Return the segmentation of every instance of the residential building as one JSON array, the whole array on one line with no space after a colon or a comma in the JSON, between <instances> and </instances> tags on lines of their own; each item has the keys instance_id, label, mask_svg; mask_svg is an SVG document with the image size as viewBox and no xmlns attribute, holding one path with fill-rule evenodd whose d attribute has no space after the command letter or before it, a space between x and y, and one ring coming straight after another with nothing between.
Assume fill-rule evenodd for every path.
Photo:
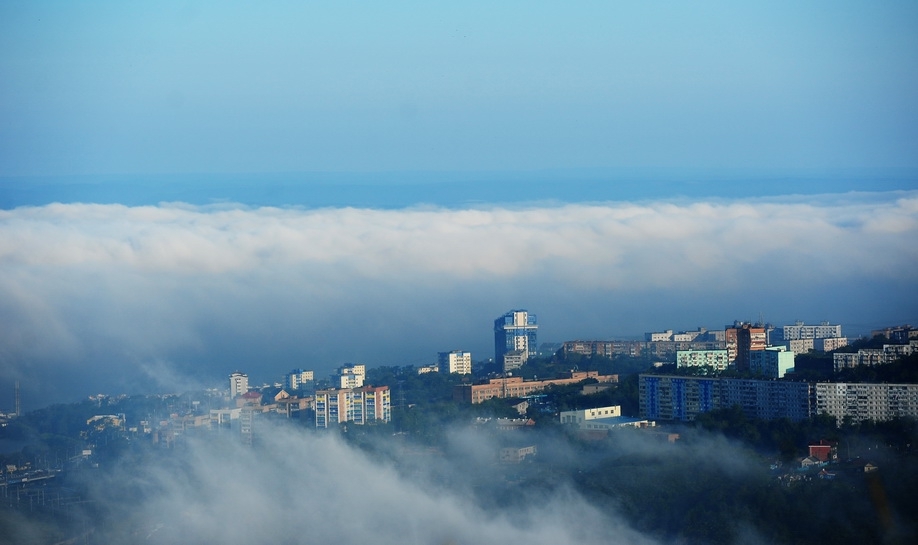
<instances>
[{"instance_id":1,"label":"residential building","mask_svg":"<svg viewBox=\"0 0 918 545\"><path fill-rule=\"evenodd\" d=\"M648 332L644 334L646 342L650 342L669 341L673 340L673 330L668 330L661 332Z\"/></svg>"},{"instance_id":2,"label":"residential building","mask_svg":"<svg viewBox=\"0 0 918 545\"><path fill-rule=\"evenodd\" d=\"M529 456L535 456L537 452L537 447L533 445L522 447L506 447L500 449L499 458L501 463L519 463Z\"/></svg>"},{"instance_id":3,"label":"residential building","mask_svg":"<svg viewBox=\"0 0 918 545\"><path fill-rule=\"evenodd\" d=\"M450 352L439 352L439 372L451 374L472 374L472 360L471 353L459 350L454 350Z\"/></svg>"},{"instance_id":4,"label":"residential building","mask_svg":"<svg viewBox=\"0 0 918 545\"><path fill-rule=\"evenodd\" d=\"M348 422L361 425L376 421L389 422L391 418L391 409L390 392L388 386L373 387L366 386L343 389L334 389L317 390L315 397L315 420L317 428L326 428L333 425Z\"/></svg>"},{"instance_id":5,"label":"residential building","mask_svg":"<svg viewBox=\"0 0 918 545\"><path fill-rule=\"evenodd\" d=\"M722 350L717 349L713 350L678 350L676 353L676 362L677 368L684 367L699 367L706 366L711 368L715 371L722 371L726 370L729 364L728 353L725 349Z\"/></svg>"},{"instance_id":6,"label":"residential building","mask_svg":"<svg viewBox=\"0 0 918 545\"><path fill-rule=\"evenodd\" d=\"M536 316L529 314L527 310L519 309L510 311L495 320L494 325L495 351L495 361L504 367L504 355L511 352L520 352L514 355L514 365L522 358L523 364L530 357L535 355L538 347L537 340L537 331L538 327Z\"/></svg>"},{"instance_id":7,"label":"residential building","mask_svg":"<svg viewBox=\"0 0 918 545\"><path fill-rule=\"evenodd\" d=\"M570 354L578 354L588 356L599 356L611 358L615 355L615 343L611 341L586 341L579 340L575 341L568 341L563 343L563 351L565 355Z\"/></svg>"},{"instance_id":8,"label":"residential building","mask_svg":"<svg viewBox=\"0 0 918 545\"><path fill-rule=\"evenodd\" d=\"M366 368L364 364L349 364L339 368L336 376L337 380L335 382L343 389L361 388L364 384L366 373Z\"/></svg>"},{"instance_id":9,"label":"residential building","mask_svg":"<svg viewBox=\"0 0 918 545\"><path fill-rule=\"evenodd\" d=\"M248 392L249 388L247 375L239 371L235 371L229 376L230 390L230 397L235 398Z\"/></svg>"},{"instance_id":10,"label":"residential building","mask_svg":"<svg viewBox=\"0 0 918 545\"><path fill-rule=\"evenodd\" d=\"M795 354L782 346L768 347L764 350L754 351L750 352L750 371L763 377L772 379L784 377L786 373L793 371L794 367Z\"/></svg>"},{"instance_id":11,"label":"residential building","mask_svg":"<svg viewBox=\"0 0 918 545\"><path fill-rule=\"evenodd\" d=\"M755 325L745 322L736 321L732 327L725 327L725 341L731 363L735 366L737 370L748 371L750 362L750 352L763 349L767 346L766 326L759 324Z\"/></svg>"},{"instance_id":12,"label":"residential building","mask_svg":"<svg viewBox=\"0 0 918 545\"><path fill-rule=\"evenodd\" d=\"M841 325L832 325L828 322L823 322L818 325L805 325L803 321L798 321L793 325L786 325L777 329L773 344L778 344L792 340L809 339L838 338L842 338L842 330Z\"/></svg>"},{"instance_id":13,"label":"residential building","mask_svg":"<svg viewBox=\"0 0 918 545\"><path fill-rule=\"evenodd\" d=\"M295 369L285 375L284 388L291 392L301 390L308 383L314 380L314 371L305 371L301 369Z\"/></svg>"},{"instance_id":14,"label":"residential building","mask_svg":"<svg viewBox=\"0 0 918 545\"><path fill-rule=\"evenodd\" d=\"M834 369L836 372L842 369L860 366L870 366L891 363L905 356L918 352L918 340L913 340L906 344L884 345L882 349L861 349L856 353L834 353L833 357Z\"/></svg>"},{"instance_id":15,"label":"residential building","mask_svg":"<svg viewBox=\"0 0 918 545\"><path fill-rule=\"evenodd\" d=\"M823 352L830 352L849 345L848 339L844 337L838 337L836 338L826 338L814 339L814 349Z\"/></svg>"},{"instance_id":16,"label":"residential building","mask_svg":"<svg viewBox=\"0 0 918 545\"><path fill-rule=\"evenodd\" d=\"M870 420L875 421L884 421L899 417L918 417L918 384L852 383L817 383L815 387L816 395L816 414L825 414L835 417L838 425L842 424L846 417L854 423Z\"/></svg>"},{"instance_id":17,"label":"residential building","mask_svg":"<svg viewBox=\"0 0 918 545\"><path fill-rule=\"evenodd\" d=\"M439 372L439 364L429 364L431 365L422 366L417 369L417 372L419 375L428 373Z\"/></svg>"},{"instance_id":18,"label":"residential building","mask_svg":"<svg viewBox=\"0 0 918 545\"><path fill-rule=\"evenodd\" d=\"M739 405L748 417L768 419L787 418L796 421L805 419L812 415L813 403L810 384L801 382L737 379L709 377L642 374L639 378L640 417L655 420L693 421L698 414Z\"/></svg>"}]
</instances>

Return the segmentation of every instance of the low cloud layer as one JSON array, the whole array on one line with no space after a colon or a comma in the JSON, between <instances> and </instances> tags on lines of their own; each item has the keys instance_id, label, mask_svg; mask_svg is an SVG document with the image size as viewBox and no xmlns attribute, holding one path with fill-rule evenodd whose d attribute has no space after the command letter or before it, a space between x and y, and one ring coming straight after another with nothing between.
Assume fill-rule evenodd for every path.
<instances>
[{"instance_id":1,"label":"low cloud layer","mask_svg":"<svg viewBox=\"0 0 918 545\"><path fill-rule=\"evenodd\" d=\"M648 330L722 326L735 319L828 320L845 325L847 334L916 318L918 194L911 192L775 198L745 201L610 203L467 209L414 208L401 210L202 207L173 203L150 206L55 204L0 212L0 386L20 380L32 406L93 391L149 391L217 381L238 367L256 380L275 381L287 370L300 366L323 372L348 361L382 364L426 364L440 351L462 347L479 359L490 356L490 321L510 308L525 307L539 316L542 341L636 335Z\"/></svg>"}]
</instances>

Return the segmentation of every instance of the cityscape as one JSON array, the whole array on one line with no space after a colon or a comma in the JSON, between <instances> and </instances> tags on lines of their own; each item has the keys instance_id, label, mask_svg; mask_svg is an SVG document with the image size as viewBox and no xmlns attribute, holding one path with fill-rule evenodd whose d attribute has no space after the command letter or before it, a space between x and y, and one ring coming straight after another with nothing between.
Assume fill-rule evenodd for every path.
<instances>
[{"instance_id":1,"label":"cityscape","mask_svg":"<svg viewBox=\"0 0 918 545\"><path fill-rule=\"evenodd\" d=\"M348 544L401 545L709 545L912 544L918 542L918 78L918 2L575 2L231 2L164 0L154 3L0 1L0 545Z\"/></svg>"}]
</instances>

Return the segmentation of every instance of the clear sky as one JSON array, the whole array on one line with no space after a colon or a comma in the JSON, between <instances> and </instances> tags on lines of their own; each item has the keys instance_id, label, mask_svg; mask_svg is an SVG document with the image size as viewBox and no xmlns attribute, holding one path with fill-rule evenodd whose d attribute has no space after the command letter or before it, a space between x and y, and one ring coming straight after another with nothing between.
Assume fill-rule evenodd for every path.
<instances>
[{"instance_id":1,"label":"clear sky","mask_svg":"<svg viewBox=\"0 0 918 545\"><path fill-rule=\"evenodd\" d=\"M370 3L342 2L15 2L0 2L0 410L12 408L12 383L19 379L27 408L100 392L170 391L219 383L234 369L246 370L255 382L278 380L292 368L313 369L320 375L349 361L377 365L428 365L440 350L469 349L476 360L492 356L492 320L515 307L538 315L542 341L639 336L646 330L720 328L736 319L841 323L849 335L918 319L918 4L911 2L858 3L622 2Z\"/></svg>"},{"instance_id":2,"label":"clear sky","mask_svg":"<svg viewBox=\"0 0 918 545\"><path fill-rule=\"evenodd\" d=\"M525 171L541 169L649 167L771 169L918 167L918 5L914 2L543 2L519 2L155 2L2 2L0 17L0 176L92 174L434 171Z\"/></svg>"}]
</instances>

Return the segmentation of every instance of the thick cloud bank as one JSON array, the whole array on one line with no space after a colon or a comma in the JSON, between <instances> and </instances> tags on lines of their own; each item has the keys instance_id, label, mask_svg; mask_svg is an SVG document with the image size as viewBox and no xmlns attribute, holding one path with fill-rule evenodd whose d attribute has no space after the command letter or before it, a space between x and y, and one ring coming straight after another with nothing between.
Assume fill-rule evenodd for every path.
<instances>
[{"instance_id":1,"label":"thick cloud bank","mask_svg":"<svg viewBox=\"0 0 918 545\"><path fill-rule=\"evenodd\" d=\"M321 372L351 360L375 364L425 364L440 351L463 347L479 359L490 356L490 321L509 308L524 307L539 315L542 341L634 335L653 329L721 326L735 319L828 320L861 330L915 318L918 251L918 192L775 198L749 201L574 204L517 208L375 210L219 207L56 204L0 212L0 385L22 380L27 404L36 405L97 390L158 390L218 380L237 367L245 369L255 380L275 381L287 370L300 366Z\"/></svg>"}]
</instances>

